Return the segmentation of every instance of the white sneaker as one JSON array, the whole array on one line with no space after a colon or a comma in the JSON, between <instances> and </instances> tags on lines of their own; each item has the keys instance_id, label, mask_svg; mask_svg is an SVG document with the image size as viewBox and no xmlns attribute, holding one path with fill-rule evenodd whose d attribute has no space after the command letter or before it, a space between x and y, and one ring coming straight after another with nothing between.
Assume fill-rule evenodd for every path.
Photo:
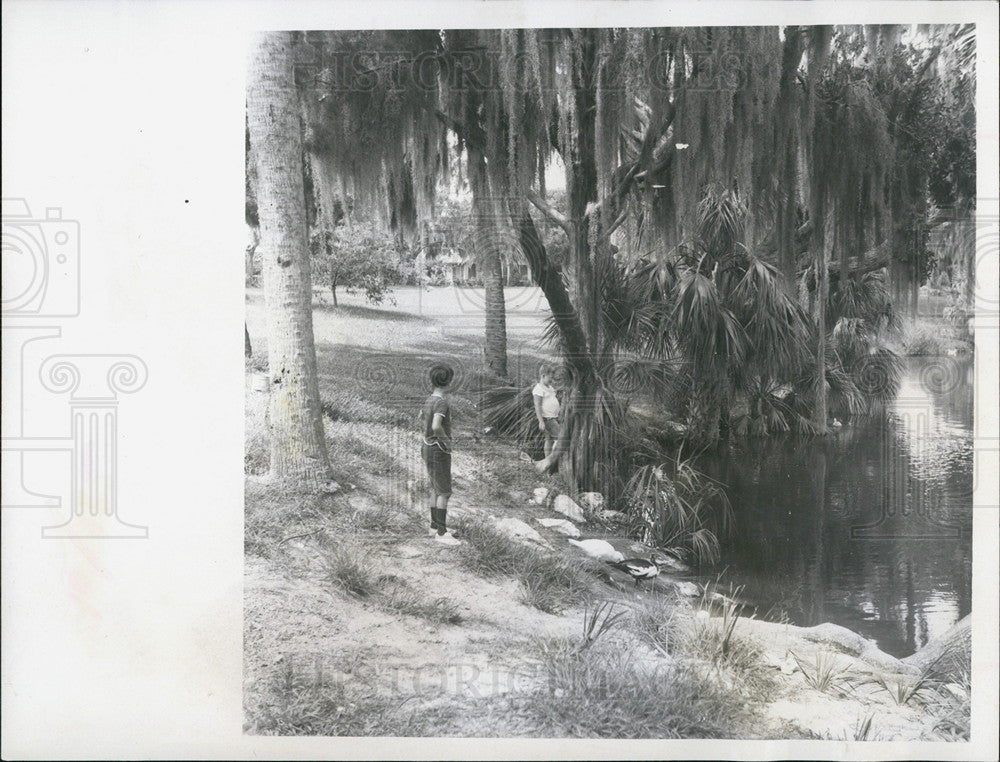
<instances>
[{"instance_id":1,"label":"white sneaker","mask_svg":"<svg viewBox=\"0 0 1000 762\"><path fill-rule=\"evenodd\" d=\"M461 544L459 540L453 536L450 532L447 532L443 535L437 535L436 541L442 544L450 546L455 546Z\"/></svg>"},{"instance_id":2,"label":"white sneaker","mask_svg":"<svg viewBox=\"0 0 1000 762\"><path fill-rule=\"evenodd\" d=\"M429 529L429 537L433 537L437 536L438 532L439 531L435 528L433 527Z\"/></svg>"}]
</instances>

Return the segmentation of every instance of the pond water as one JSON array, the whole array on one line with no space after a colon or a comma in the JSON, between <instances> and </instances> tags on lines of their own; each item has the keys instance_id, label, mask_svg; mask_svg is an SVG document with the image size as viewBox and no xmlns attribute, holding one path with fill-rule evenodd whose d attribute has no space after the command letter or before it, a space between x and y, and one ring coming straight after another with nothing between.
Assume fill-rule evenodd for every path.
<instances>
[{"instance_id":1,"label":"pond water","mask_svg":"<svg viewBox=\"0 0 1000 762\"><path fill-rule=\"evenodd\" d=\"M876 641L882 650L897 656L907 656L969 613L971 605L971 546L973 466L973 364L971 358L910 358L895 402L884 418L845 426L829 437L815 440L769 440L700 461L699 468L724 484L733 510L731 530L721 538L721 563L698 571L703 580L719 580L722 589L743 585L742 597L755 607L759 618L809 626L831 620Z\"/></svg>"}]
</instances>

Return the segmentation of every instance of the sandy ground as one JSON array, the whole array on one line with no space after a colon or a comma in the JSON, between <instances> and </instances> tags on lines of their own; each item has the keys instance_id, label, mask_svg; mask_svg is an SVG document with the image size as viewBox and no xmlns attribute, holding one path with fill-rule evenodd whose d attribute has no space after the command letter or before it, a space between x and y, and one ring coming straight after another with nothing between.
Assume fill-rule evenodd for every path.
<instances>
[{"instance_id":1,"label":"sandy ground","mask_svg":"<svg viewBox=\"0 0 1000 762\"><path fill-rule=\"evenodd\" d=\"M383 695L395 706L417 704L424 715L444 706L436 732L442 735L481 736L531 735L532 728L495 698L531 689L538 679L537 659L525 657L548 639L579 637L584 611L572 608L554 616L525 604L518 583L512 579L485 579L471 574L461 566L455 550L438 544L426 535L423 501L410 490L400 491L401 477L363 473L330 500L330 514L347 515L392 503L413 524L413 531L394 536L362 537L363 552L387 585L395 584L427 600L443 598L458 616L458 622L438 622L385 609L376 602L347 595L324 576L321 544L309 519L285 526L288 535L272 543L267 553L247 552L245 572L245 707L247 732L281 732L279 725L265 721L288 686L331 686L333 699L320 711L351 714L351 696ZM899 706L875 676L897 681L913 679L913 670L891 658L846 646L835 637L790 626L740 619L734 632L760 643L763 667L776 681L753 736L764 738L827 738L853 740L866 719L871 716L871 740L925 739L933 736L936 720L915 701ZM462 301L475 298L458 290L439 289L435 299L414 289L397 292L397 307L375 310L343 295L338 311L319 305L314 324L322 377L325 353L358 359L349 352L376 349L382 359L404 350L419 358L436 346L459 352L482 328L476 314L461 312ZM474 458L456 457L452 518L514 516L536 529L557 554L574 552L563 536L541 526L535 518L558 515L527 500L534 486L553 486L549 477L538 477L526 463L511 484L486 484ZM524 308L508 317L512 347L525 349L526 363L533 365L542 348L537 339L545 317L529 288L508 296ZM635 604L654 595L613 579L602 587L603 597ZM260 293L249 293L247 323L256 348L263 344ZM344 727L347 734L382 734L378 716ZM247 478L248 503L269 489L261 476ZM831 658L835 676L820 690L812 683ZM337 437L352 430L351 423L327 423L329 435ZM419 459L406 461L407 477L419 477ZM607 534L606 527L584 526L584 536ZM490 446L506 450L511 462L517 463L517 451L503 443ZM627 647L642 651L638 640L623 632ZM372 436L373 446L393 431L388 427ZM400 365L387 364L388 374L405 372ZM248 385L248 410L257 393ZM497 500L498 486L507 499ZM326 385L342 382L328 376Z\"/></svg>"}]
</instances>

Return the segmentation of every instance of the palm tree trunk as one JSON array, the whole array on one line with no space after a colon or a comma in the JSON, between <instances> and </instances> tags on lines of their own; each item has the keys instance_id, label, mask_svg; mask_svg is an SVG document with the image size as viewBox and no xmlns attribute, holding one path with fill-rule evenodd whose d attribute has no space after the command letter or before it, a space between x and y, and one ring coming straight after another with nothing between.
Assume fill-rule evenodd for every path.
<instances>
[{"instance_id":1,"label":"palm tree trunk","mask_svg":"<svg viewBox=\"0 0 1000 762\"><path fill-rule=\"evenodd\" d=\"M473 254L482 274L485 291L484 297L485 329L485 360L488 371L497 378L507 378L507 341L504 290L499 244L500 238L499 226L507 224L505 220L499 219L489 200L489 184L485 162L481 153L470 147L468 152L476 230L476 245Z\"/></svg>"},{"instance_id":2,"label":"palm tree trunk","mask_svg":"<svg viewBox=\"0 0 1000 762\"><path fill-rule=\"evenodd\" d=\"M482 263L482 268L485 291L485 358L487 369L496 377L503 378L507 377L506 328L504 290L501 273L499 252L496 246L491 246Z\"/></svg>"},{"instance_id":3,"label":"palm tree trunk","mask_svg":"<svg viewBox=\"0 0 1000 762\"><path fill-rule=\"evenodd\" d=\"M260 222L270 384L269 426L271 476L316 487L332 478L322 426L311 310L311 276L306 224L299 110L293 76L292 33L280 32L259 34L252 51L247 99L249 133L257 161L258 183L258 211Z\"/></svg>"}]
</instances>

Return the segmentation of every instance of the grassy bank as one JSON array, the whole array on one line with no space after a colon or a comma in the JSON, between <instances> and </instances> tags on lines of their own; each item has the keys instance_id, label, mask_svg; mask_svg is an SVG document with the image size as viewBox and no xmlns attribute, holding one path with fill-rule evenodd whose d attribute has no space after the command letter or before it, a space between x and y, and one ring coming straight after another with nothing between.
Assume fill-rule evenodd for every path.
<instances>
[{"instance_id":1,"label":"grassy bank","mask_svg":"<svg viewBox=\"0 0 1000 762\"><path fill-rule=\"evenodd\" d=\"M974 339L968 327L969 316L962 310L955 308L953 296L937 292L930 292L925 288L921 293L917 315L913 317L902 317L900 329L890 340L890 347L899 354L909 356L941 356L968 354L974 351Z\"/></svg>"},{"instance_id":2,"label":"grassy bank","mask_svg":"<svg viewBox=\"0 0 1000 762\"><path fill-rule=\"evenodd\" d=\"M318 496L267 482L266 393L254 391L253 374L264 368L259 294L248 297L248 324L257 352L248 364L245 543L245 731L256 734L596 737L839 737L822 714L800 723L787 708L810 702L863 723L866 710L889 711L891 688L833 695L830 683L809 684L811 661L830 647L799 648L804 666L789 666L790 654L774 652L775 635L758 630L708 591L702 599L682 599L665 587L636 588L608 576L608 566L581 558L562 536L534 521L552 512L528 501L535 487L559 487L554 477L539 477L510 444L484 434L478 415L479 391L484 383L478 351L481 322L474 316L455 319L445 301L456 297L440 292L400 294L398 308L378 311L344 298L339 309L318 302L314 320L325 431L340 492ZM457 549L441 546L428 537L427 499L415 415L426 394L424 374L431 360L451 361L460 372L453 396L457 442L453 465L455 493L448 520L464 542ZM509 320L511 375L527 386L545 352L535 341L543 315L528 311ZM868 724L868 734L889 738L941 733L913 698L908 705ZM494 518L516 518L539 531L537 542L502 531ZM961 706L951 702L934 716L949 716L961 737ZM606 528L593 524L581 527L588 536L601 536Z\"/></svg>"}]
</instances>

